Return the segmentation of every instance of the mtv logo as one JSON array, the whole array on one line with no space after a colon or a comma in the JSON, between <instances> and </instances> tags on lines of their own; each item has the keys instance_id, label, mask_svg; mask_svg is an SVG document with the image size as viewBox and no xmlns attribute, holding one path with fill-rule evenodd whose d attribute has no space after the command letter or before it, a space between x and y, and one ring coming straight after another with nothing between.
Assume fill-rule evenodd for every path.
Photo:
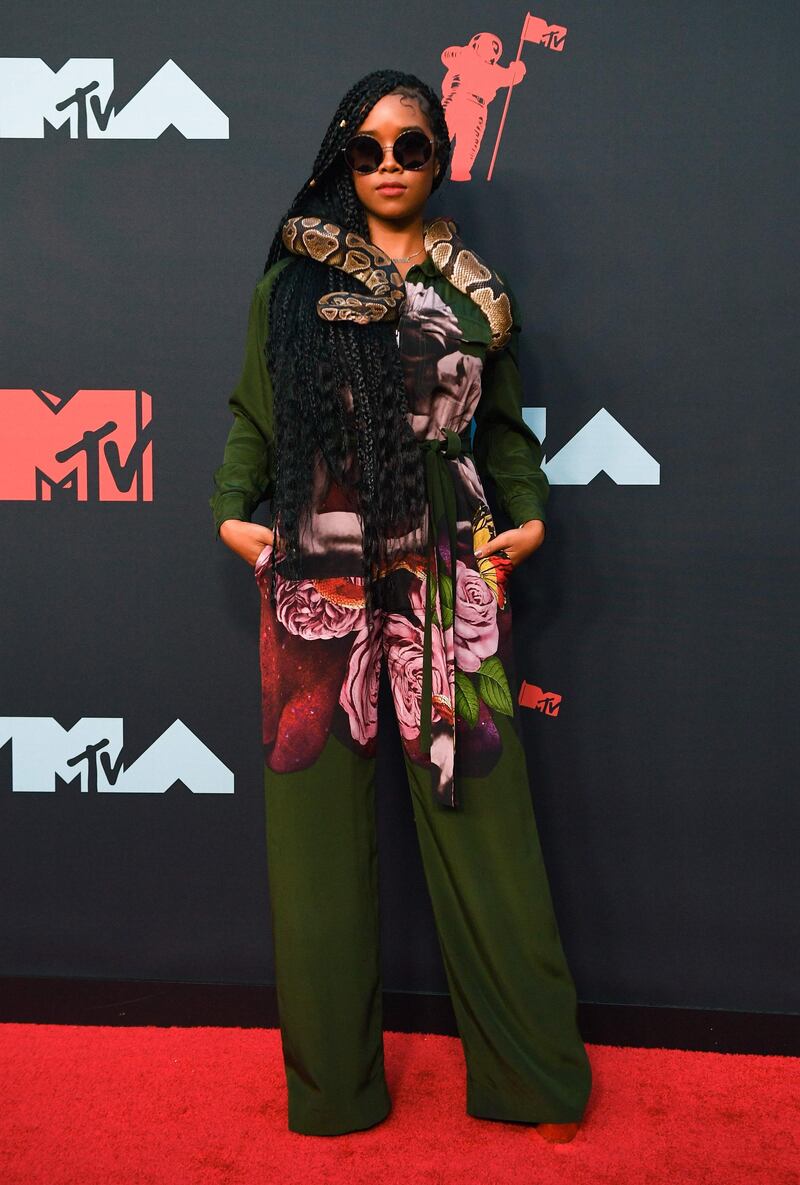
<instances>
[{"instance_id":1,"label":"mtv logo","mask_svg":"<svg viewBox=\"0 0 800 1185\"><path fill-rule=\"evenodd\" d=\"M550 457L543 454L541 466L551 485L587 485L602 472L618 485L660 485L660 464L608 410L602 407L563 447ZM522 412L524 420L541 442L546 439L546 408L525 407Z\"/></svg>"},{"instance_id":2,"label":"mtv logo","mask_svg":"<svg viewBox=\"0 0 800 1185\"><path fill-rule=\"evenodd\" d=\"M544 692L542 688L523 680L521 684L518 701L521 706L532 708L550 716L558 715L562 697L556 692Z\"/></svg>"},{"instance_id":3,"label":"mtv logo","mask_svg":"<svg viewBox=\"0 0 800 1185\"><path fill-rule=\"evenodd\" d=\"M559 52L563 51L567 30L565 26L550 25L544 19L535 17L528 12L523 29L523 40L544 46L552 50Z\"/></svg>"},{"instance_id":4,"label":"mtv logo","mask_svg":"<svg viewBox=\"0 0 800 1185\"><path fill-rule=\"evenodd\" d=\"M90 502L105 501L153 501L152 450L152 398L142 390L81 390L63 397L38 389L0 389L0 500L64 500Z\"/></svg>"},{"instance_id":5,"label":"mtv logo","mask_svg":"<svg viewBox=\"0 0 800 1185\"><path fill-rule=\"evenodd\" d=\"M156 139L171 125L187 139L228 139L229 119L181 68L170 58L121 110L114 104L114 60L110 58L71 58L55 72L40 58L2 57L0 61L0 138L45 138L45 123L54 128L68 126L70 139Z\"/></svg>"},{"instance_id":6,"label":"mtv logo","mask_svg":"<svg viewBox=\"0 0 800 1185\"><path fill-rule=\"evenodd\" d=\"M180 780L192 794L234 794L234 773L178 718L142 753L127 767L123 758L123 720L119 718L82 718L67 730L51 717L0 717L0 748L12 742L12 792L51 793L56 792L56 775L68 783L79 777L81 793L133 793L162 794Z\"/></svg>"}]
</instances>

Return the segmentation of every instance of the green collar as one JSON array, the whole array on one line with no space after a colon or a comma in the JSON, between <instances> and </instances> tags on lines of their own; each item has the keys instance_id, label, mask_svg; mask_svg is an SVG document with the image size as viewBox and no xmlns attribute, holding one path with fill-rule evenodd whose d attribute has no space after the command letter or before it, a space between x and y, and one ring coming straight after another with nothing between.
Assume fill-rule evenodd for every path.
<instances>
[{"instance_id":1,"label":"green collar","mask_svg":"<svg viewBox=\"0 0 800 1185\"><path fill-rule=\"evenodd\" d=\"M421 263L413 265L408 271L413 271L417 269L421 271L426 275L431 277L436 275L438 271L430 256L426 254Z\"/></svg>"}]
</instances>

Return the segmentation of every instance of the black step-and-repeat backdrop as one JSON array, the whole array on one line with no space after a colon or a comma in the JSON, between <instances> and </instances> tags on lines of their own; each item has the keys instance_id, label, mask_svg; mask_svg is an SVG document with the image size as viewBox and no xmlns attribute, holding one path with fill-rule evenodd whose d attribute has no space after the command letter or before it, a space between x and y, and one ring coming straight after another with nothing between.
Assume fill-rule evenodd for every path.
<instances>
[{"instance_id":1,"label":"black step-and-repeat backdrop","mask_svg":"<svg viewBox=\"0 0 800 1185\"><path fill-rule=\"evenodd\" d=\"M546 544L514 573L518 659L531 785L563 938L582 1000L797 1012L797 690L795 420L797 401L797 5L701 1L682 11L664 2L550 0L533 11L518 3L215 3L36 5L6 0L0 40L1 334L2 695L0 715L0 973L251 983L273 982L261 776L257 590L251 569L215 540L208 499L231 419L226 401L239 376L249 302L279 217L306 176L338 99L364 72L387 66L416 72L444 95L456 86L454 176L435 194L429 212L453 215L467 240L510 278L524 315L521 355L529 423L543 440L551 493ZM378 791L385 988L446 991L386 679Z\"/></svg>"}]
</instances>

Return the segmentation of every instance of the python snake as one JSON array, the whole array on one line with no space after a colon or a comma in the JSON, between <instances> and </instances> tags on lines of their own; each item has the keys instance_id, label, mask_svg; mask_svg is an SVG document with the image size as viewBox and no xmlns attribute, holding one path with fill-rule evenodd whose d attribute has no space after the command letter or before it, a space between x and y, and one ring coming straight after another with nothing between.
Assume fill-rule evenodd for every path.
<instances>
[{"instance_id":1,"label":"python snake","mask_svg":"<svg viewBox=\"0 0 800 1185\"><path fill-rule=\"evenodd\" d=\"M328 321L344 320L364 324L374 321L389 321L399 318L406 295L403 279L388 254L353 230L313 215L299 215L287 218L282 228L281 239L290 252L338 268L363 284L369 294L340 291L325 294L316 302L319 316ZM492 334L488 350L501 350L509 340L513 318L509 294L498 274L462 242L454 219L443 216L423 222L424 247L439 273L457 289L472 300L488 322Z\"/></svg>"}]
</instances>

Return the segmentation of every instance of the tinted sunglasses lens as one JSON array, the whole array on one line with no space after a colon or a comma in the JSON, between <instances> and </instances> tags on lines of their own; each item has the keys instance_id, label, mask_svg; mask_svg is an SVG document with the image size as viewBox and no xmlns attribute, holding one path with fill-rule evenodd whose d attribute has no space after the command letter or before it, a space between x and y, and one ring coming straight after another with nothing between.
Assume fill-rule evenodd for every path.
<instances>
[{"instance_id":1,"label":"tinted sunglasses lens","mask_svg":"<svg viewBox=\"0 0 800 1185\"><path fill-rule=\"evenodd\" d=\"M369 173L375 171L382 162L382 148L376 139L367 135L360 135L352 138L346 145L344 153L347 163L352 170L359 173Z\"/></svg>"},{"instance_id":2,"label":"tinted sunglasses lens","mask_svg":"<svg viewBox=\"0 0 800 1185\"><path fill-rule=\"evenodd\" d=\"M403 169L416 170L423 168L430 158L432 153L432 147L428 138L421 132L411 130L402 133L395 142L393 152L396 161Z\"/></svg>"}]
</instances>

